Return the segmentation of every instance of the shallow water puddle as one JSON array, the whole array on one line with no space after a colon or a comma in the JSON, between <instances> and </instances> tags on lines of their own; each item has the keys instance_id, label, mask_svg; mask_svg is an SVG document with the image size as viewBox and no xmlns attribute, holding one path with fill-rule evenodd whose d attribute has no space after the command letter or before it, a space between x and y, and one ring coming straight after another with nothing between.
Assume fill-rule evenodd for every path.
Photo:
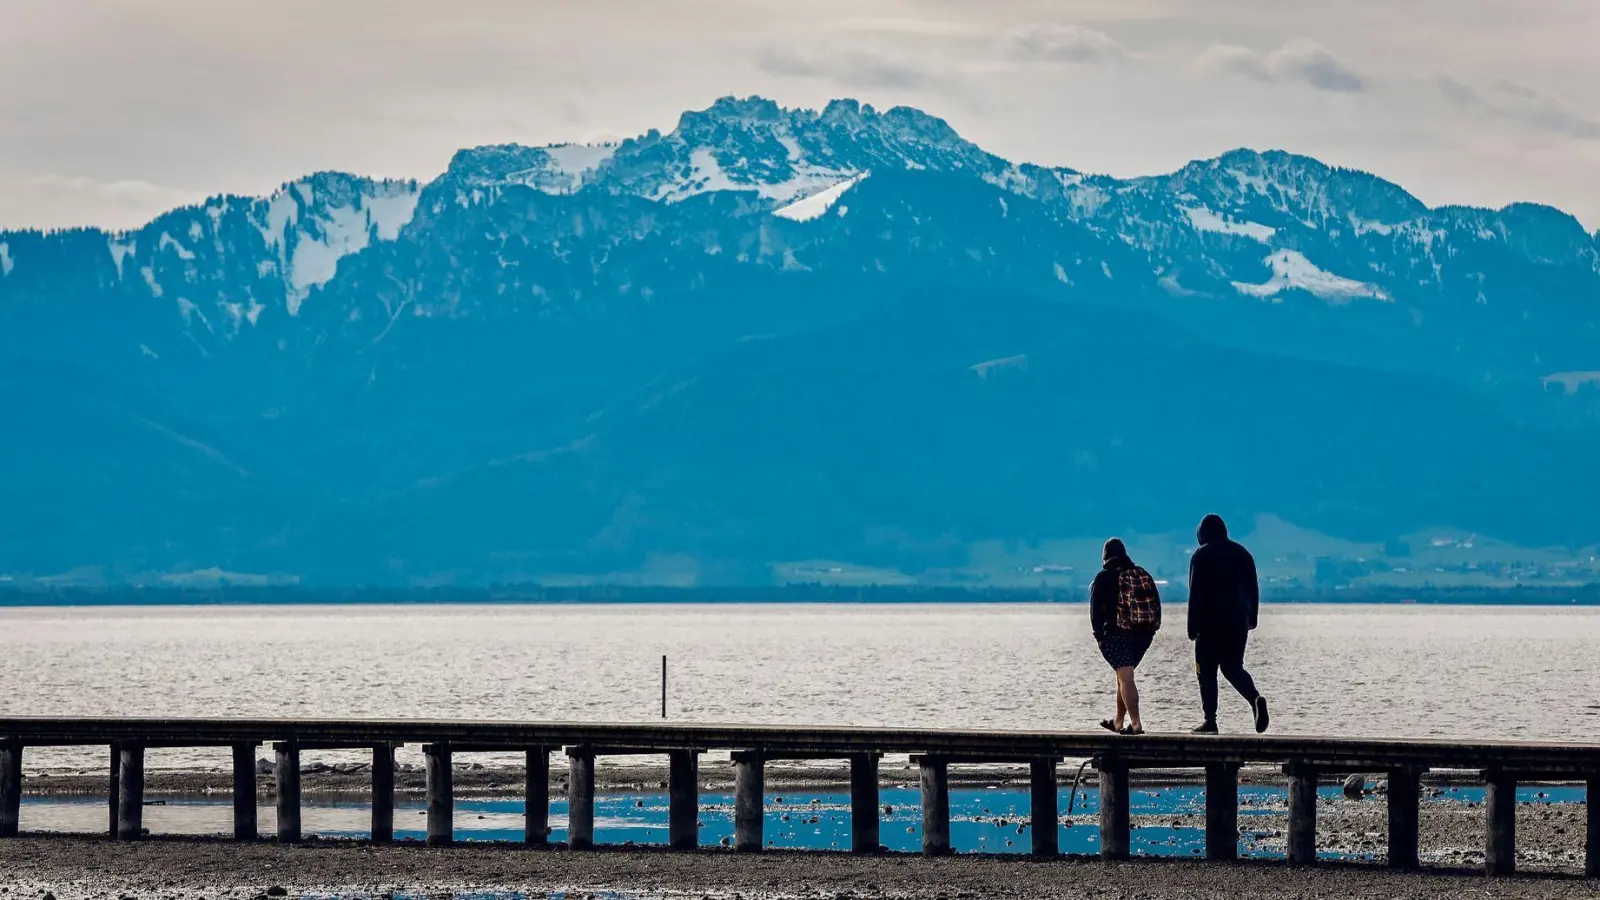
<instances>
[{"instance_id":1,"label":"shallow water puddle","mask_svg":"<svg viewBox=\"0 0 1600 900\"><path fill-rule=\"evenodd\" d=\"M1009 789L951 790L951 842L958 853L1028 853L1032 842L1028 791ZM1204 852L1204 789L1197 786L1134 789L1130 794L1135 822L1132 851L1143 856L1197 856ZM774 792L766 795L766 838L772 848L844 851L850 847L851 819L848 793ZM595 798L595 834L598 843L617 845L660 845L667 840L668 800L664 794L614 794ZM145 825L153 834L202 835L231 833L232 811L230 799L156 800L145 809ZM518 842L523 836L523 801L508 799L459 799L454 807L456 840ZM25 831L98 832L106 827L107 807L99 798L25 798L21 823ZM1281 834L1249 825L1252 818L1283 813L1287 800L1284 788L1263 786L1240 787L1240 854L1253 857L1282 858ZM916 788L888 788L880 792L880 840L888 850L918 852L922 842L920 794ZM1058 811L1058 840L1063 853L1091 854L1099 852L1098 790L1080 790L1075 800L1064 787ZM369 835L369 806L361 801L307 801L302 810L302 832L327 838L364 839ZM732 843L734 798L723 793L701 795L701 844L707 847ZM425 839L425 808L420 800L404 800L396 805L395 832L397 840ZM1527 803L1576 803L1585 800L1582 787L1525 787L1518 790L1518 800ZM1428 802L1483 803L1483 789L1463 787L1428 793ZM567 803L553 797L550 814L553 842L566 841ZM275 808L265 805L257 811L263 834L272 834L275 826ZM1338 787L1324 787L1319 794L1330 803L1342 797Z\"/></svg>"}]
</instances>

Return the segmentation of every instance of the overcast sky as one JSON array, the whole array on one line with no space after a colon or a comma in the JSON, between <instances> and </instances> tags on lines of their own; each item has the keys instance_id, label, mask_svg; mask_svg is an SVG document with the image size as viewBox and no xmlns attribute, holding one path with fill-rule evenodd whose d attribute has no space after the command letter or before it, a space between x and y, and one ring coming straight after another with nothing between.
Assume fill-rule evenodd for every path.
<instances>
[{"instance_id":1,"label":"overcast sky","mask_svg":"<svg viewBox=\"0 0 1600 900\"><path fill-rule=\"evenodd\" d=\"M881 106L911 104L948 119L963 135L1007 158L1122 175L1158 173L1239 146L1286 149L1383 174L1432 204L1550 202L1600 229L1600 0L709 0L0 0L0 226L134 225L169 207L220 192L259 193L319 168L428 179L458 147L495 142L537 143L619 136L672 127L679 113L728 94L769 96L788 106L817 106L847 95Z\"/></svg>"}]
</instances>

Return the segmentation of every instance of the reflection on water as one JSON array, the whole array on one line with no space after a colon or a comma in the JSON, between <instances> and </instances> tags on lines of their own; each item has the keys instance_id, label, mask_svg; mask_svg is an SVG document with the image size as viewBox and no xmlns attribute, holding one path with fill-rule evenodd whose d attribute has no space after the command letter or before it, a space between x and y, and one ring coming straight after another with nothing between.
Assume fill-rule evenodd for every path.
<instances>
[{"instance_id":1,"label":"reflection on water","mask_svg":"<svg viewBox=\"0 0 1600 900\"><path fill-rule=\"evenodd\" d=\"M1028 792L1013 789L951 790L951 843L958 852L1025 853L1032 849ZM768 794L765 833L772 848L842 850L850 847L851 815L847 793L802 793ZM667 840L668 802L663 794L597 796L595 821L597 842L610 844L659 845ZM522 841L524 803L519 799L463 799L455 804L455 838L464 841ZM154 834L204 835L232 833L231 800L171 801L145 808L145 826ZM28 831L99 832L107 826L106 804L98 799L26 799L21 824ZM915 852L921 849L920 792L897 787L881 791L880 832L882 844L892 851ZM367 838L370 807L356 802L307 802L302 809L303 832L330 838ZM1275 858L1281 852L1261 846L1274 835L1264 828L1251 828L1250 819L1284 811L1287 801L1283 787L1245 786L1240 788L1241 854ZM1069 787L1061 793L1059 840L1064 853L1098 853L1098 791L1081 790L1068 820ZM1181 821L1135 828L1134 853L1152 856L1193 856L1204 852L1203 827ZM1182 786L1132 790L1130 797L1135 817L1204 816L1204 788ZM701 845L716 846L732 842L733 797L726 795L701 795ZM420 800L396 804L395 831L397 839L425 839L425 811ZM1585 799L1582 787L1522 787L1517 791L1521 802L1580 803ZM552 841L566 840L567 810L565 800L553 799L551 810ZM1433 802L1482 803L1482 788L1449 788ZM275 809L266 805L257 812L264 834L275 829ZM1320 794L1330 802L1340 797L1339 788L1325 787Z\"/></svg>"}]
</instances>

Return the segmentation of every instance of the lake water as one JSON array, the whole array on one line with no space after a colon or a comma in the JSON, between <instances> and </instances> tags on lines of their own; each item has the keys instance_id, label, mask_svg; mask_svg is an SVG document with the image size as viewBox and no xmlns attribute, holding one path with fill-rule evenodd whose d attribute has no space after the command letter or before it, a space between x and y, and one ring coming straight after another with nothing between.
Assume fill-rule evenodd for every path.
<instances>
[{"instance_id":1,"label":"lake water","mask_svg":"<svg viewBox=\"0 0 1600 900\"><path fill-rule=\"evenodd\" d=\"M1031 850L1030 799L1026 790L1004 788L951 790L951 842L957 852L1020 854ZM1129 795L1136 825L1131 834L1133 853L1144 856L1193 857L1203 854L1205 795L1198 786L1134 788ZM764 802L765 832L770 846L781 849L840 850L851 847L851 811L848 793L768 792ZM596 796L595 837L600 844L663 845L668 835L668 801L662 793L628 793ZM1268 815L1284 816L1288 801L1284 787L1241 785L1239 854L1246 857L1283 858L1281 822L1267 822ZM455 840L521 842L525 804L520 798L462 798L454 803ZM144 809L144 825L156 834L227 835L233 829L231 800L168 800ZM21 819L27 831L104 833L107 807L103 798L29 798L25 799ZM1099 791L1088 785L1073 799L1070 789L1061 791L1058 812L1058 844L1065 854L1093 854L1099 851ZM917 853L922 846L920 795L916 788L887 788L880 793L880 840L887 849ZM311 799L302 807L303 832L329 838L368 838L371 806L366 802ZM726 846L733 836L733 796L708 792L700 797L700 841L703 846ZM399 841L425 839L425 807L419 799L397 801L394 834ZM1518 801L1533 804L1572 804L1586 802L1583 787L1524 786L1518 789ZM1483 788L1454 786L1427 800L1427 804L1483 804ZM552 797L550 810L551 840L560 843L567 839L567 803L559 794ZM275 808L265 804L257 810L262 834L275 833ZM1319 854L1325 858L1371 858L1325 847ZM1322 787L1322 802L1336 802L1342 793L1338 787ZM1429 848L1429 855L1443 857L1443 848Z\"/></svg>"},{"instance_id":2,"label":"lake water","mask_svg":"<svg viewBox=\"0 0 1600 900\"><path fill-rule=\"evenodd\" d=\"M669 715L679 721L1067 729L1087 729L1112 710L1112 677L1089 636L1086 605L843 605L423 606L6 608L0 614L0 715L355 716L509 719L658 720L661 655L670 658ZM1600 608L1268 605L1249 649L1249 665L1272 704L1275 733L1595 740L1600 727ZM1147 730L1184 730L1199 721L1197 690L1178 605L1139 671ZM29 753L28 767L100 768L104 749L37 750ZM152 752L150 766L223 765L225 752L166 750ZM1225 684L1221 719L1224 730L1247 730L1248 708Z\"/></svg>"}]
</instances>

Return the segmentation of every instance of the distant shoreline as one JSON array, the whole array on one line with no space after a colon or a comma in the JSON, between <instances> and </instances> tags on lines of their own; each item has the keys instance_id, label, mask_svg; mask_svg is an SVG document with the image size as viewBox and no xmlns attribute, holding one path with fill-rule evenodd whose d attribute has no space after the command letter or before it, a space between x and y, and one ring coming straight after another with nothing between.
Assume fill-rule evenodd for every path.
<instances>
[{"instance_id":1,"label":"distant shoreline","mask_svg":"<svg viewBox=\"0 0 1600 900\"><path fill-rule=\"evenodd\" d=\"M897 586L848 586L808 585L773 587L723 587L677 588L596 586L421 589L407 588L224 587L215 588L133 587L81 588L0 588L0 608L137 607L142 606L370 606L477 605L585 606L704 605L826 605L849 606L1049 604L1072 605L1086 603L1086 588L1022 589ZM1269 592L1263 596L1263 603L1314 605L1447 605L1541 607L1600 607L1600 584L1571 587L1356 589ZM1166 602L1181 606L1187 599L1174 589Z\"/></svg>"}]
</instances>

